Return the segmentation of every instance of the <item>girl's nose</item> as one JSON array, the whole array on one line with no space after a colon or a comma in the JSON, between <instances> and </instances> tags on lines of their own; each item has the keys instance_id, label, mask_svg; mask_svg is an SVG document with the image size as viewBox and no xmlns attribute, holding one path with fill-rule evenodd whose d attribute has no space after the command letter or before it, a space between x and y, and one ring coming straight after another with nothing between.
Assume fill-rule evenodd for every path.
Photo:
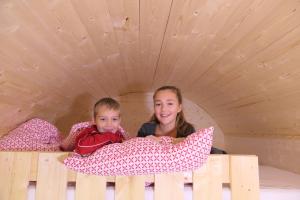
<instances>
[{"instance_id":1,"label":"girl's nose","mask_svg":"<svg viewBox=\"0 0 300 200\"><path fill-rule=\"evenodd\" d=\"M166 106L162 104L161 107L161 111L162 111L166 110Z\"/></svg>"}]
</instances>

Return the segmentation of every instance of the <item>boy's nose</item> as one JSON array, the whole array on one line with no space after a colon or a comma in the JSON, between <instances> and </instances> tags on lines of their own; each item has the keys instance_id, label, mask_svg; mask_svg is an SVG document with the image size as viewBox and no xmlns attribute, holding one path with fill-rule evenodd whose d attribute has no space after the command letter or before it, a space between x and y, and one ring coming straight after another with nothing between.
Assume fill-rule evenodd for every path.
<instances>
[{"instance_id":1,"label":"boy's nose","mask_svg":"<svg viewBox=\"0 0 300 200\"><path fill-rule=\"evenodd\" d=\"M107 125L112 125L112 121L110 120L108 120L107 123Z\"/></svg>"}]
</instances>

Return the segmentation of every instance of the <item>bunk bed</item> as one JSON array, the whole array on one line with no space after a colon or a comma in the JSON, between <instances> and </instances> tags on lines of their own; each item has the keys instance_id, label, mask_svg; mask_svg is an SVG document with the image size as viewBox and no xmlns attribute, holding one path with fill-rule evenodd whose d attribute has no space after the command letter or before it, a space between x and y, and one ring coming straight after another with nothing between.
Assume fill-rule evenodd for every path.
<instances>
[{"instance_id":1,"label":"bunk bed","mask_svg":"<svg viewBox=\"0 0 300 200\"><path fill-rule=\"evenodd\" d=\"M200 168L191 172L182 172L141 176L100 176L78 173L69 169L63 164L63 159L69 154L65 152L7 152L0 152L0 199L10 200L13 199L28 199L28 188L34 187L33 199L40 200L66 199L71 200L68 190L73 187L75 200L86 199L113 199L132 200L149 199L149 188L153 188L153 199L184 199L189 189L193 199L202 199L209 200L222 199L223 188L230 188L230 196L232 200L255 200L259 199L259 184L258 161L257 156L247 155L210 155L206 163ZM112 197L107 197L109 189Z\"/></svg>"}]
</instances>

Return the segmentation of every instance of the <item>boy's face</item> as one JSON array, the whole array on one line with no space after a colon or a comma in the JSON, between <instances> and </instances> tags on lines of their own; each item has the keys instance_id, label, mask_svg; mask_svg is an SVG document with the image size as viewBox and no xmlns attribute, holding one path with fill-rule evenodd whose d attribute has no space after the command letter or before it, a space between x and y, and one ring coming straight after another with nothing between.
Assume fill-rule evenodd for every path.
<instances>
[{"instance_id":1,"label":"boy's face","mask_svg":"<svg viewBox=\"0 0 300 200\"><path fill-rule=\"evenodd\" d=\"M99 132L111 132L115 133L118 129L120 125L121 120L120 117L120 111L111 109L106 106L99 106L97 110L97 114L94 120L96 124L97 128Z\"/></svg>"}]
</instances>

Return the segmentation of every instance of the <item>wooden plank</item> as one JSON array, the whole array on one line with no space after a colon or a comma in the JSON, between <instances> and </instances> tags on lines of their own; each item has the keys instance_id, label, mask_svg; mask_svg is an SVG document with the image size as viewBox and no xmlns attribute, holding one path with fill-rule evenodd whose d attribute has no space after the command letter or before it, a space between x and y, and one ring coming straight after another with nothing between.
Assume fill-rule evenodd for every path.
<instances>
[{"instance_id":1,"label":"wooden plank","mask_svg":"<svg viewBox=\"0 0 300 200\"><path fill-rule=\"evenodd\" d=\"M97 55L99 56L98 63L94 63L100 67L96 70L98 71L97 75L102 77L99 79L93 79L95 84L100 83L106 94L112 96L115 94L120 92L119 89L125 87L126 78L123 69L123 59L121 54L119 48L113 26L110 12L107 1L92 0L83 2L77 0L73 0L72 3L73 6L76 11L79 18L84 25L88 35L87 35L91 40L95 48ZM90 74L91 77L94 74ZM89 68L89 65L86 66Z\"/></svg>"},{"instance_id":2,"label":"wooden plank","mask_svg":"<svg viewBox=\"0 0 300 200\"><path fill-rule=\"evenodd\" d=\"M30 176L29 180L32 181L36 181L37 179L38 162L39 157L39 153L37 152L30 152L31 154L31 163Z\"/></svg>"},{"instance_id":3,"label":"wooden plank","mask_svg":"<svg viewBox=\"0 0 300 200\"><path fill-rule=\"evenodd\" d=\"M92 200L105 200L106 188L106 178L102 176L90 175L83 174L78 172L76 182L76 186L75 199L78 200L87 200L85 199Z\"/></svg>"},{"instance_id":4,"label":"wooden plank","mask_svg":"<svg viewBox=\"0 0 300 200\"><path fill-rule=\"evenodd\" d=\"M155 200L168 199L175 199L177 200L184 199L184 178L183 173L172 173L170 174L159 174L155 175L154 198Z\"/></svg>"},{"instance_id":5,"label":"wooden plank","mask_svg":"<svg viewBox=\"0 0 300 200\"><path fill-rule=\"evenodd\" d=\"M94 92L99 94L103 93L103 79L98 79L99 74L103 75L104 72L100 69L106 69L102 62L102 58L97 54L96 49L86 30L86 28L82 23L80 18L73 5L70 1L46 2L39 1L35 2L28 2L30 8L34 9L37 14L42 17L42 21L47 25L48 30L53 38L55 35L57 40L64 41L59 43L59 47L62 47L63 52L57 54L58 59L62 57L62 62L67 61L61 68L65 68L72 77L73 81L72 80L73 87L79 82L78 88L82 88L86 85L89 86L83 90L90 91L95 88ZM95 84L93 80L97 80L101 84Z\"/></svg>"},{"instance_id":6,"label":"wooden plank","mask_svg":"<svg viewBox=\"0 0 300 200\"><path fill-rule=\"evenodd\" d=\"M0 184L0 199L9 199L11 186L12 184L12 175L13 169L14 153L12 152L0 152L0 175L1 179Z\"/></svg>"},{"instance_id":7,"label":"wooden plank","mask_svg":"<svg viewBox=\"0 0 300 200\"><path fill-rule=\"evenodd\" d=\"M0 152L0 175L1 179L0 186L0 199L11 200L15 200L26 199L27 195L27 189L29 181L30 174L31 158L31 153L19 152Z\"/></svg>"},{"instance_id":8,"label":"wooden plank","mask_svg":"<svg viewBox=\"0 0 300 200\"><path fill-rule=\"evenodd\" d=\"M220 158L220 162L223 162L219 164L222 166L222 183L229 183L230 181L229 165L229 155L210 155L210 159L212 157L218 157L219 160Z\"/></svg>"},{"instance_id":9,"label":"wooden plank","mask_svg":"<svg viewBox=\"0 0 300 200\"><path fill-rule=\"evenodd\" d=\"M194 171L193 174L193 199L196 200L221 200L222 198L222 180L224 176L223 157L217 156L210 156L210 157L204 166L203 166L199 169ZM228 171L227 174L229 174Z\"/></svg>"},{"instance_id":10,"label":"wooden plank","mask_svg":"<svg viewBox=\"0 0 300 200\"><path fill-rule=\"evenodd\" d=\"M37 176L36 195L36 200L64 200L66 199L67 177L67 168L63 165L64 164L58 161L59 156L66 154L64 153L40 153L39 155L38 168Z\"/></svg>"},{"instance_id":11,"label":"wooden plank","mask_svg":"<svg viewBox=\"0 0 300 200\"><path fill-rule=\"evenodd\" d=\"M36 164L36 152L0 152L0 173L1 177L0 190L1 199L26 199L28 182L35 177L37 172L37 184L36 199L66 199L66 187L68 171L58 159L66 153L39 153L38 168L30 166ZM229 172L228 166L230 166L232 197L233 200L242 198L248 200L259 199L258 160L256 156L232 155L234 156L224 155L209 156L207 163L198 170L195 170L193 174L193 199L222 199L222 182L228 182ZM77 177L73 174L72 178L76 177L76 199L105 199L106 187L106 180L114 181L114 177L104 177L91 175L77 174ZM183 187L184 181L183 174L179 173L173 174L160 174L155 176L155 190L154 195L155 199L183 199ZM152 177L140 176L125 177L121 176L115 178L116 186L116 199L143 199L145 195L144 182ZM230 159L230 165L227 164Z\"/></svg>"},{"instance_id":12,"label":"wooden plank","mask_svg":"<svg viewBox=\"0 0 300 200\"><path fill-rule=\"evenodd\" d=\"M157 68L157 72L155 75L155 86L157 87L169 81L182 84L195 75L203 74L207 68L202 65L197 63L198 60L204 62L208 59L206 57L199 59L200 56L206 49L210 45L214 47L214 43L210 42L215 39L219 30L223 28L226 21L232 14L241 3L247 5L247 1L231 1L217 1L211 2L195 0L189 1L173 1L173 3L163 43L159 62ZM193 71L192 74L190 71L194 66L197 72ZM190 86L186 90L190 90Z\"/></svg>"},{"instance_id":13,"label":"wooden plank","mask_svg":"<svg viewBox=\"0 0 300 200\"><path fill-rule=\"evenodd\" d=\"M271 16L275 19L278 13L276 9L283 9L289 4L278 0L273 0L270 5L270 1L253 1L245 0L240 2L236 1L232 2L238 7L230 13L230 16L223 25L221 29L216 33L205 50L192 65L189 78L186 82L185 87L189 87L192 83L198 86L194 88L202 92L208 85L222 77L226 73L231 71L236 65L232 63L242 63L250 58L248 53L250 49L252 53L260 51L263 49L262 43L253 45L261 36L261 34L268 25L267 19ZM197 74L199 66L201 66L202 72ZM204 92L211 93L210 90ZM243 49L239 48L243 45ZM244 70L244 65L241 65Z\"/></svg>"},{"instance_id":14,"label":"wooden plank","mask_svg":"<svg viewBox=\"0 0 300 200\"><path fill-rule=\"evenodd\" d=\"M32 154L29 152L16 152L14 155L13 173L13 178L11 188L10 197L9 199L13 200L17 200L26 199L27 197L27 190L29 182L30 174L31 162L31 158Z\"/></svg>"},{"instance_id":15,"label":"wooden plank","mask_svg":"<svg viewBox=\"0 0 300 200\"><path fill-rule=\"evenodd\" d=\"M139 32L140 46L139 52L140 60L141 64L140 69L141 74L139 74L140 80L142 80L141 83L147 89L152 86L154 77L159 59L164 38L171 10L173 0L163 0L165 1L157 0L153 0L149 1L145 0L140 2L140 23Z\"/></svg>"},{"instance_id":16,"label":"wooden plank","mask_svg":"<svg viewBox=\"0 0 300 200\"><path fill-rule=\"evenodd\" d=\"M230 156L230 163L231 185L231 192L232 200L241 200L239 199L248 200L258 200L259 198L259 183L258 164L258 160L257 156L247 156L234 155Z\"/></svg>"},{"instance_id":17,"label":"wooden plank","mask_svg":"<svg viewBox=\"0 0 300 200\"><path fill-rule=\"evenodd\" d=\"M61 41L62 39L57 36L56 28L62 26L58 21L57 25L53 23L56 21L54 16L48 15L47 6L40 5L41 1L32 1L28 2L12 1L13 6L10 6L3 10L5 12L7 20L10 22L10 26L16 26L16 30L12 33L6 32L3 38L7 41L4 50L5 54L14 62L18 62L17 66L13 69L9 66L10 69L17 71L24 76L30 74L31 79L37 79L42 81L37 81L39 86L41 84L47 88L54 86L56 90L54 91L61 93L61 96L67 96L66 92L76 93L76 89L84 87L85 91L92 91L97 92L97 90L91 90L93 85L86 86L84 80L78 75L72 72L71 67L77 64L70 62L76 60L76 54L74 58L67 62L66 59L70 54L74 52L74 47L67 47L65 42ZM63 92L57 87L53 85L53 80L60 80L59 82L67 85L68 91ZM71 77L73 81L65 81ZM51 29L52 25L56 27ZM13 56L15 55L20 55L17 57Z\"/></svg>"},{"instance_id":18,"label":"wooden plank","mask_svg":"<svg viewBox=\"0 0 300 200\"><path fill-rule=\"evenodd\" d=\"M240 0L215 1L211 2L199 0L193 0L189 1L173 1L171 13L169 18L168 25L164 40L159 63L157 69L155 86L157 87L166 82L166 79L171 82L179 83L181 85L189 80L192 76L201 74L207 69L198 64L196 68L197 72L189 72L197 61L199 57L209 45L214 44L212 42L216 37L217 32L223 27L226 21L235 9L239 6ZM190 85L186 87L190 91ZM244 0L243 4L247 4ZM206 58L200 60L205 60Z\"/></svg>"},{"instance_id":19,"label":"wooden plank","mask_svg":"<svg viewBox=\"0 0 300 200\"><path fill-rule=\"evenodd\" d=\"M116 182L115 199L118 200L137 200L144 199L145 197L145 177L143 176L117 176L116 178Z\"/></svg>"},{"instance_id":20,"label":"wooden plank","mask_svg":"<svg viewBox=\"0 0 300 200\"><path fill-rule=\"evenodd\" d=\"M112 25L114 33L115 34L120 54L123 60L123 63L117 63L117 56L108 56L106 60L112 62L114 61L116 65L109 74L126 74L129 83L129 87L127 86L126 90L141 90L140 86L143 81L141 78L143 74L143 71L141 71L141 63L139 51L139 27L140 23L139 14L140 14L139 5L140 2L137 0L111 0L107 2L108 9L110 16ZM117 72L114 68L120 68L121 64L125 66ZM106 70L110 70L109 68ZM121 79L118 80L121 81Z\"/></svg>"}]
</instances>

